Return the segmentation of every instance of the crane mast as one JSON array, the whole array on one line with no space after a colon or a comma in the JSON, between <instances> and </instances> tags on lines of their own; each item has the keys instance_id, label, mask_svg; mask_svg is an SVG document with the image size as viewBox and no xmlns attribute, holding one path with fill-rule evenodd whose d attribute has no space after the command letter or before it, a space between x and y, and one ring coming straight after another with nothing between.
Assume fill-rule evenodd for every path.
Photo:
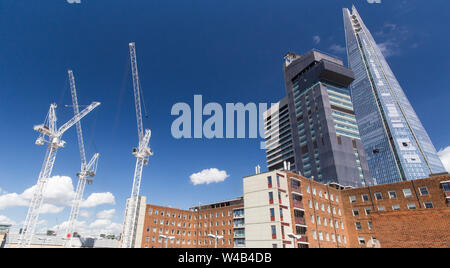
<instances>
[{"instance_id":1,"label":"crane mast","mask_svg":"<svg viewBox=\"0 0 450 268\"><path fill-rule=\"evenodd\" d=\"M78 217L81 204L86 183L90 184L92 182L92 178L95 176L97 167L99 154L97 153L93 156L89 163L86 162L84 143L81 125L80 120L76 124L76 128L81 161L81 171L77 173L78 181L75 196L72 202L71 210L66 231L67 239L64 246L69 248L72 246L73 230L75 221ZM78 104L76 88L74 76L72 70L68 70L68 73L74 113L76 117L79 113L79 108Z\"/></svg>"},{"instance_id":2,"label":"crane mast","mask_svg":"<svg viewBox=\"0 0 450 268\"><path fill-rule=\"evenodd\" d=\"M38 145L43 145L48 142L46 154L44 160L33 195L22 230L18 243L20 247L29 247L36 227L43 202L43 195L47 184L52 172L58 148L65 146L65 142L60 139L64 132L66 131L99 105L99 102L93 102L81 112L58 129L57 129L56 124L57 120L55 110L57 106L56 104L51 104L46 121L44 124L34 126L34 130L40 133L35 143ZM44 138L48 135L48 139Z\"/></svg>"},{"instance_id":3,"label":"crane mast","mask_svg":"<svg viewBox=\"0 0 450 268\"><path fill-rule=\"evenodd\" d=\"M153 154L149 147L149 143L151 135L151 131L148 129L145 130L145 134L144 136L141 107L140 91L141 91L138 73L136 54L135 43L130 43L129 46L132 75L134 94L139 142L138 148L133 148L133 154L137 158L136 163L131 195L127 203L123 229L121 248L129 248L133 247L133 240L136 230L136 224L138 201L142 176L143 166L148 165L148 157Z\"/></svg>"}]
</instances>

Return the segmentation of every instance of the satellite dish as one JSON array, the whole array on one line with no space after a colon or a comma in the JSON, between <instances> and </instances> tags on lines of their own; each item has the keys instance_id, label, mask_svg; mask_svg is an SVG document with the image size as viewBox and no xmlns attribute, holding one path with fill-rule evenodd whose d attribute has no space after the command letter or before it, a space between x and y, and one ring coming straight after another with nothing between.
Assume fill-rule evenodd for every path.
<instances>
[{"instance_id":1,"label":"satellite dish","mask_svg":"<svg viewBox=\"0 0 450 268\"><path fill-rule=\"evenodd\" d=\"M367 244L367 248L381 248L381 245L379 241L375 239L370 239Z\"/></svg>"}]
</instances>

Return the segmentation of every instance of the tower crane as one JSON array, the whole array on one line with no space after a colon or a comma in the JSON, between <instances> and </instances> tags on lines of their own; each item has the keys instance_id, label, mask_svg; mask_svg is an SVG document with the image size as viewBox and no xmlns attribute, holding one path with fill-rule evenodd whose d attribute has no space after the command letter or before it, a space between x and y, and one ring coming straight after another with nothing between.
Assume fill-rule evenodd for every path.
<instances>
[{"instance_id":1,"label":"tower crane","mask_svg":"<svg viewBox=\"0 0 450 268\"><path fill-rule=\"evenodd\" d=\"M92 103L71 119L59 128L57 128L57 119L55 110L57 107L56 103L51 104L47 117L43 124L34 126L34 130L40 133L36 141L36 145L43 145L48 142L46 154L44 160L32 198L29 207L26 218L18 243L20 247L29 247L38 221L38 219L43 202L43 195L48 181L51 175L56 157L57 150L61 147L65 146L66 142L61 139L62 135L71 127L78 122L91 111L101 104L98 102L92 102Z\"/></svg>"},{"instance_id":2,"label":"tower crane","mask_svg":"<svg viewBox=\"0 0 450 268\"><path fill-rule=\"evenodd\" d=\"M133 148L133 155L137 158L136 163L132 188L131 196L128 201L126 208L125 218L123 227L121 248L129 248L133 247L133 240L136 230L136 224L138 201L143 170L143 166L148 165L148 159L153 153L149 147L149 143L151 135L150 129L146 129L144 135L141 108L141 99L140 94L141 90L140 85L137 66L135 43L133 42L129 44L129 45L132 76L136 114L139 143L137 148Z\"/></svg>"},{"instance_id":3,"label":"tower crane","mask_svg":"<svg viewBox=\"0 0 450 268\"><path fill-rule=\"evenodd\" d=\"M94 154L88 164L87 162L85 152L82 130L80 121L78 121L75 126L76 126L77 135L81 161L81 170L78 174L77 172L78 182L75 196L72 203L71 210L66 231L67 239L65 242L65 247L70 248L72 245L73 232L74 224L78 216L81 204L86 183L91 184L92 182L92 178L96 175L96 171L97 167L99 154L98 153ZM79 108L78 104L76 88L74 76L72 70L68 70L68 74L70 85L74 115L76 117L79 113Z\"/></svg>"}]
</instances>

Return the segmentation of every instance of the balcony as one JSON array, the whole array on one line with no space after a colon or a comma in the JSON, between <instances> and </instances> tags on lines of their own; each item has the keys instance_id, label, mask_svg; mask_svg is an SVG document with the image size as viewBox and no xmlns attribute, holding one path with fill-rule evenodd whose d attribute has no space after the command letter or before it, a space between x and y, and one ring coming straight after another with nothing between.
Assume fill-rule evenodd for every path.
<instances>
[{"instance_id":1,"label":"balcony","mask_svg":"<svg viewBox=\"0 0 450 268\"><path fill-rule=\"evenodd\" d=\"M240 219L244 218L244 214L234 214L233 218L236 219Z\"/></svg>"},{"instance_id":2,"label":"balcony","mask_svg":"<svg viewBox=\"0 0 450 268\"><path fill-rule=\"evenodd\" d=\"M295 201L295 199L293 203L294 208L296 208L304 210L304 207L303 202L299 201Z\"/></svg>"},{"instance_id":3,"label":"balcony","mask_svg":"<svg viewBox=\"0 0 450 268\"><path fill-rule=\"evenodd\" d=\"M308 237L301 235L303 236L299 239L297 239L297 243L308 243Z\"/></svg>"},{"instance_id":4,"label":"balcony","mask_svg":"<svg viewBox=\"0 0 450 268\"><path fill-rule=\"evenodd\" d=\"M234 224L234 228L237 229L241 228L245 228L245 224Z\"/></svg>"},{"instance_id":5,"label":"balcony","mask_svg":"<svg viewBox=\"0 0 450 268\"><path fill-rule=\"evenodd\" d=\"M306 226L306 220L303 218L297 218L296 216L295 220L295 224L304 225Z\"/></svg>"},{"instance_id":6,"label":"balcony","mask_svg":"<svg viewBox=\"0 0 450 268\"><path fill-rule=\"evenodd\" d=\"M300 193L301 189L300 186L292 185L291 183L291 190L292 192L296 192L300 194L302 193Z\"/></svg>"},{"instance_id":7,"label":"balcony","mask_svg":"<svg viewBox=\"0 0 450 268\"><path fill-rule=\"evenodd\" d=\"M233 238L236 239L243 238L241 239L245 238L245 233L235 233Z\"/></svg>"}]
</instances>

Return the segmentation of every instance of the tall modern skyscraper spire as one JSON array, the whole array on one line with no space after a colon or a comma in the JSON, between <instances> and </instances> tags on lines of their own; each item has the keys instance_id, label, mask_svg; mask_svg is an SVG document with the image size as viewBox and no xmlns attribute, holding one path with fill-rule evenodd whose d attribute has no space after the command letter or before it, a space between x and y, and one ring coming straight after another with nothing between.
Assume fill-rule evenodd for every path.
<instances>
[{"instance_id":1,"label":"tall modern skyscraper spire","mask_svg":"<svg viewBox=\"0 0 450 268\"><path fill-rule=\"evenodd\" d=\"M351 12L347 9L343 10L347 50L349 65L355 75L355 79L351 86L351 92L354 109L362 141L367 155L371 176L375 178L379 184L389 183L404 180L412 180L426 177L430 174L446 172L428 135L402 89L371 34L364 24L355 7L353 7Z\"/></svg>"}]
</instances>

